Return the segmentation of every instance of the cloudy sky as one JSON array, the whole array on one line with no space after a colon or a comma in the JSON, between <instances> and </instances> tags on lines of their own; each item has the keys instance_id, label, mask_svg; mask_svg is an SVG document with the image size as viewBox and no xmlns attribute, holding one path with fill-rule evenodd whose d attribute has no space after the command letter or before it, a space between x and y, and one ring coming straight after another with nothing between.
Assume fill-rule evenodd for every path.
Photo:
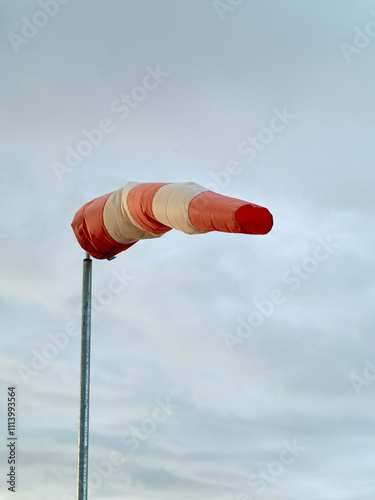
<instances>
[{"instance_id":1,"label":"cloudy sky","mask_svg":"<svg viewBox=\"0 0 375 500\"><path fill-rule=\"evenodd\" d=\"M140 242L111 262L93 260L93 305L90 431L89 499L109 500L209 500L374 500L375 349L372 338L374 321L374 167L375 1L366 0L283 0L111 0L91 2L87 0L20 0L1 4L1 188L0 259L1 355L1 498L7 498L7 386L17 386L17 499L24 500L76 499L79 392L81 277L83 252L69 227L76 211L89 200L122 187L127 182L196 182L220 193L267 206L274 216L274 228L266 237L217 233L189 236L174 230L157 240Z\"/></svg>"}]
</instances>

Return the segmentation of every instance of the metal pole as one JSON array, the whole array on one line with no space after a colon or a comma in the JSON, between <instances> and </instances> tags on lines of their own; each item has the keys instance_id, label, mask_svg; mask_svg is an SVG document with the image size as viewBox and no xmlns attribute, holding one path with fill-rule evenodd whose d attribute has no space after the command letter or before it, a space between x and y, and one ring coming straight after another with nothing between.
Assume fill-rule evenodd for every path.
<instances>
[{"instance_id":1,"label":"metal pole","mask_svg":"<svg viewBox=\"0 0 375 500\"><path fill-rule=\"evenodd\" d=\"M89 254L86 251L86 256L83 263L82 300L81 358L80 377L80 399L79 432L78 476L78 500L87 500L88 478L88 458L89 424L89 401L90 379L90 348L91 326L91 306L92 284L92 261Z\"/></svg>"}]
</instances>

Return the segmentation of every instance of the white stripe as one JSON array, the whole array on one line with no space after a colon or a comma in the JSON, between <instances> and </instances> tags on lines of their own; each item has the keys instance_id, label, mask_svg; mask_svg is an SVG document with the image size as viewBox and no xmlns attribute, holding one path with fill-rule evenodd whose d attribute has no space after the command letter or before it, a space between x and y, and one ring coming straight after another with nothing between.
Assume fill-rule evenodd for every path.
<instances>
[{"instance_id":1,"label":"white stripe","mask_svg":"<svg viewBox=\"0 0 375 500\"><path fill-rule=\"evenodd\" d=\"M174 183L168 184L162 187L155 193L152 205L152 210L155 217L158 221L165 225L179 230L188 234L199 234L207 232L196 229L191 222L188 215L188 210L190 203L194 197L203 192L209 191L208 189L193 182L184 182L180 183Z\"/></svg>"},{"instance_id":2,"label":"white stripe","mask_svg":"<svg viewBox=\"0 0 375 500\"><path fill-rule=\"evenodd\" d=\"M104 224L110 236L117 242L121 244L129 244L139 240L140 239L148 239L162 236L162 234L155 235L143 229L133 218L129 210L127 202L127 197L131 189L139 184L138 182L129 182L122 188L114 192L109 198L104 206L103 215Z\"/></svg>"}]
</instances>

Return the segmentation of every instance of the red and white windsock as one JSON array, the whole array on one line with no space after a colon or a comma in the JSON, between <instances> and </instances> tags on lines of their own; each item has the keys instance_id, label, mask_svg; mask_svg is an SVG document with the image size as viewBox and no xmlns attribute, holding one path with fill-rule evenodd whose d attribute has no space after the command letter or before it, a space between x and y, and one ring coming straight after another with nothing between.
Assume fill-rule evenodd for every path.
<instances>
[{"instance_id":1,"label":"red and white windsock","mask_svg":"<svg viewBox=\"0 0 375 500\"><path fill-rule=\"evenodd\" d=\"M266 234L271 230L273 223L272 215L266 208L241 200L221 195L211 191L204 187L192 182L172 183L145 183L129 182L123 188L95 199L83 206L76 214L71 225L81 247L93 257L99 259L109 259L132 246L139 240L159 237L174 228L188 234L198 234L214 231L250 234Z\"/></svg>"}]
</instances>

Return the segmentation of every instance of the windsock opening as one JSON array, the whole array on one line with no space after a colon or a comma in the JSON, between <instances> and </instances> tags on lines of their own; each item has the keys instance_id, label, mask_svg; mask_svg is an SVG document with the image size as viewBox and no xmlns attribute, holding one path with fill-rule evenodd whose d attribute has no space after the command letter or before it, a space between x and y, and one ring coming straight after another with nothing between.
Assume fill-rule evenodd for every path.
<instances>
[{"instance_id":1,"label":"windsock opening","mask_svg":"<svg viewBox=\"0 0 375 500\"><path fill-rule=\"evenodd\" d=\"M108 193L85 204L75 215L71 225L78 241L81 247L93 257L99 259L106 259L111 258L135 244L136 242L124 245L119 243L112 238L105 227L103 219L103 209L105 204L112 193Z\"/></svg>"}]
</instances>

